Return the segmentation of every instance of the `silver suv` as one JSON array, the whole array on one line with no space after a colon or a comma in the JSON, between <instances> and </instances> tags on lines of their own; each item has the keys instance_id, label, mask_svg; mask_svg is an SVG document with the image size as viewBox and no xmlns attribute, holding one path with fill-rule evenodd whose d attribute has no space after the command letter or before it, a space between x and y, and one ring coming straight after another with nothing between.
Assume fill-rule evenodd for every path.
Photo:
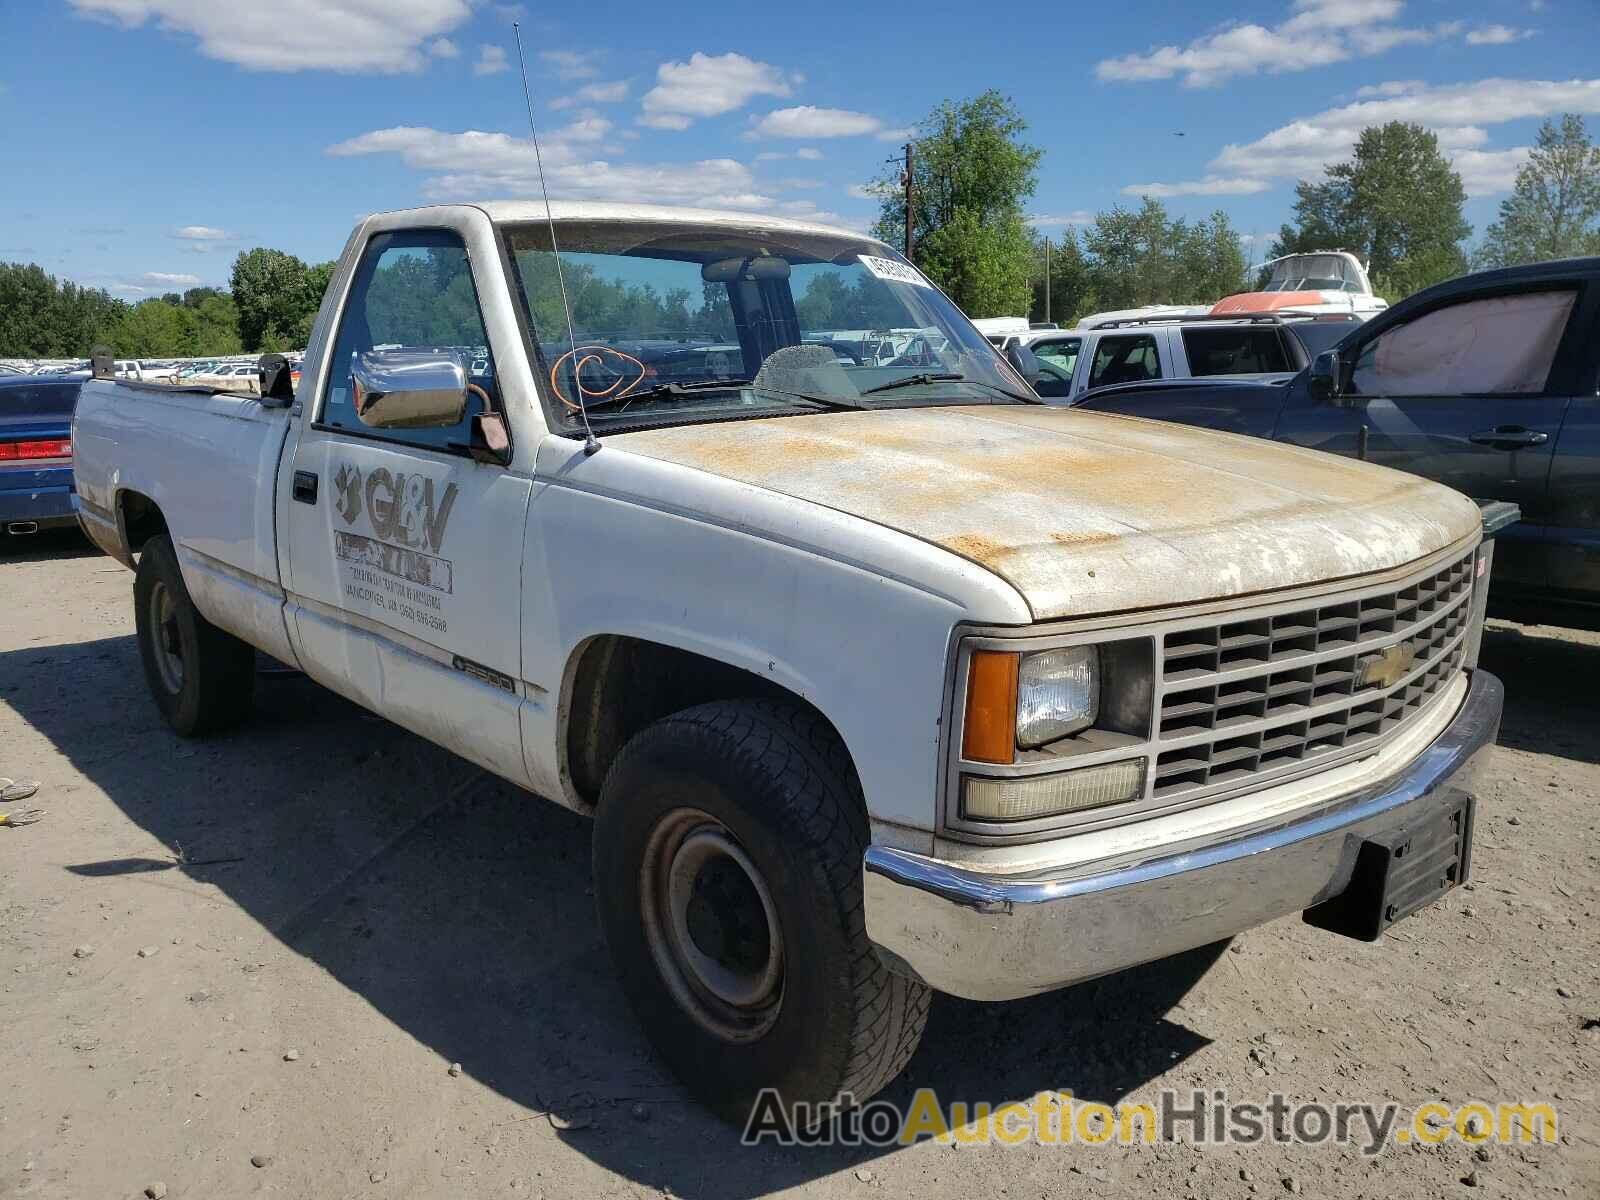
<instances>
[{"instance_id":1,"label":"silver suv","mask_svg":"<svg viewBox=\"0 0 1600 1200\"><path fill-rule=\"evenodd\" d=\"M1039 396L1054 402L1075 403L1093 389L1152 380L1200 377L1292 377L1320 353L1338 343L1358 322L1346 316L1309 318L1262 317L1144 317L1109 320L1093 328L1044 333L1026 340L1026 354L1012 351Z\"/></svg>"}]
</instances>

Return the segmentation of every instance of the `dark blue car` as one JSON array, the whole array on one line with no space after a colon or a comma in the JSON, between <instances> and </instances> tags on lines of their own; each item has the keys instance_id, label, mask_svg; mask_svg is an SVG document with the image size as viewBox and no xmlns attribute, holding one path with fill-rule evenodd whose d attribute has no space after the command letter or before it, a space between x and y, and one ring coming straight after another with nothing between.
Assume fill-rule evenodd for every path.
<instances>
[{"instance_id":1,"label":"dark blue car","mask_svg":"<svg viewBox=\"0 0 1600 1200\"><path fill-rule=\"evenodd\" d=\"M77 506L71 454L70 426L82 379L21 376L0 377L0 528L8 540L50 528L77 525Z\"/></svg>"}]
</instances>

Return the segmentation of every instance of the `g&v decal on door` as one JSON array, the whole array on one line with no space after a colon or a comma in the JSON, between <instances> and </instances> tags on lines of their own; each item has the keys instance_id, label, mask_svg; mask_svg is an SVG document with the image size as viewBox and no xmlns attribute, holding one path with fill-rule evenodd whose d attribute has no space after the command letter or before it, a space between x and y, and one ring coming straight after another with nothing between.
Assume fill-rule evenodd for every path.
<instances>
[{"instance_id":1,"label":"g&v decal on door","mask_svg":"<svg viewBox=\"0 0 1600 1200\"><path fill-rule=\"evenodd\" d=\"M347 608L391 625L414 628L421 636L447 632L454 574L451 561L441 554L458 489L454 483L441 484L424 474L395 472L380 467L364 473L354 463L342 462L334 475L335 511L348 529L334 529L334 552L340 563L341 585Z\"/></svg>"}]
</instances>

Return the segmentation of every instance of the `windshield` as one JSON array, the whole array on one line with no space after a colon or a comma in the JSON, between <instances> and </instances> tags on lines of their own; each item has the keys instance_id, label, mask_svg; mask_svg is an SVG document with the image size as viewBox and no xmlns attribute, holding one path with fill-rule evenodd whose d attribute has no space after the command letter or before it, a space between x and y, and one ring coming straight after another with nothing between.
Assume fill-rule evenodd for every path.
<instances>
[{"instance_id":1,"label":"windshield","mask_svg":"<svg viewBox=\"0 0 1600 1200\"><path fill-rule=\"evenodd\" d=\"M1362 292L1366 289L1353 263L1342 255L1328 254L1324 255L1296 255L1273 264L1267 283L1261 290L1272 291L1326 290Z\"/></svg>"},{"instance_id":2,"label":"windshield","mask_svg":"<svg viewBox=\"0 0 1600 1200\"><path fill-rule=\"evenodd\" d=\"M547 224L507 226L505 235L515 268L515 289L532 333L542 375L560 409L554 416L574 428L582 402L597 427L603 422L652 423L813 411L821 407L863 407L1010 402L1025 391L989 345L947 298L885 245L845 235L730 229L723 225L651 222L571 221L557 224L562 274L571 308L576 346L569 342Z\"/></svg>"}]
</instances>

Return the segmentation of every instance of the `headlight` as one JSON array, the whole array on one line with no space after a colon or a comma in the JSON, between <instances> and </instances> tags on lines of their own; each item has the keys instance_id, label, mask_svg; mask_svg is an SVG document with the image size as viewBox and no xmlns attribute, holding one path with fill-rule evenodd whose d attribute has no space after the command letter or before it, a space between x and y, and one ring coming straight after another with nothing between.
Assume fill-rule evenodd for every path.
<instances>
[{"instance_id":1,"label":"headlight","mask_svg":"<svg viewBox=\"0 0 1600 1200\"><path fill-rule=\"evenodd\" d=\"M1096 646L1074 646L1031 654L1022 658L1019 671L1016 718L1016 742L1024 748L1035 748L1082 731L1096 722L1099 703L1099 655Z\"/></svg>"}]
</instances>

